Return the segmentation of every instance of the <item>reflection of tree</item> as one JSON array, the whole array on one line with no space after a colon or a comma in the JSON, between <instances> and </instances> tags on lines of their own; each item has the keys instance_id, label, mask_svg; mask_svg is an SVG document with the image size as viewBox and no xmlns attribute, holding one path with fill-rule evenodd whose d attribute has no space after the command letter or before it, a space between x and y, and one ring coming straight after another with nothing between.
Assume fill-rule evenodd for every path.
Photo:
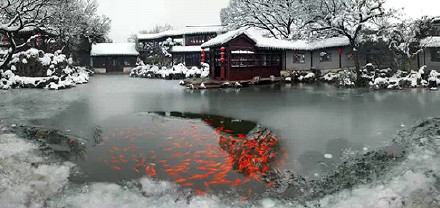
<instances>
[{"instance_id":1,"label":"reflection of tree","mask_svg":"<svg viewBox=\"0 0 440 208\"><path fill-rule=\"evenodd\" d=\"M221 136L220 139L219 144L222 149L230 154L233 168L248 177L258 174L263 174L268 172L276 161L280 152L279 140L271 130L259 127L255 131L246 136L240 134L236 137L230 136Z\"/></svg>"},{"instance_id":2,"label":"reflection of tree","mask_svg":"<svg viewBox=\"0 0 440 208\"><path fill-rule=\"evenodd\" d=\"M209 126L215 129L222 128L226 130L229 130L235 133L248 134L257 127L256 123L249 121L242 120L238 120L226 117L212 115L204 114L189 113L173 112L166 113L164 112L155 112L154 114L162 116L169 116L178 118L189 119L199 119L206 123Z\"/></svg>"},{"instance_id":3,"label":"reflection of tree","mask_svg":"<svg viewBox=\"0 0 440 208\"><path fill-rule=\"evenodd\" d=\"M102 141L103 143L102 132L103 134L102 127L100 126L96 126L93 136L93 142L94 140L93 146L95 146L101 143Z\"/></svg>"}]
</instances>

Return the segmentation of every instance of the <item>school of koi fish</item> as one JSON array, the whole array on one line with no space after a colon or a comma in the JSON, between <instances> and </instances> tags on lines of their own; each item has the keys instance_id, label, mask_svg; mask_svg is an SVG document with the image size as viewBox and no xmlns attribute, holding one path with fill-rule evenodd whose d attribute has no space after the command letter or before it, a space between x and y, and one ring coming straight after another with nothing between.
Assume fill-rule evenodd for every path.
<instances>
[{"instance_id":1,"label":"school of koi fish","mask_svg":"<svg viewBox=\"0 0 440 208\"><path fill-rule=\"evenodd\" d=\"M172 181L184 187L192 188L200 196L218 188L239 187L246 190L247 196L243 196L243 200L252 195L252 189L259 189L272 186L273 182L260 179L273 168L284 166L283 158L287 156L286 150L280 147L280 140L269 130L257 127L246 135L242 132L238 133L225 128L216 121L214 126L211 116L205 116L199 120L191 119L189 125L183 125L170 131L166 122L153 123L147 126L111 129L100 140L99 147L106 149L106 156L99 158L99 162L109 166L116 175L121 171L132 171L140 176L147 176L154 179Z\"/></svg>"}]
</instances>

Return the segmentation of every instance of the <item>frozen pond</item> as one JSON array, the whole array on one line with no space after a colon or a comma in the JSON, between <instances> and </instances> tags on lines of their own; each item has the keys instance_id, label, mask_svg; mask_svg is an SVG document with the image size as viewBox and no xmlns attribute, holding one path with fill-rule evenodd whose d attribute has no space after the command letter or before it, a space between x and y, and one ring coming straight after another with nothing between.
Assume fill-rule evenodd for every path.
<instances>
[{"instance_id":1,"label":"frozen pond","mask_svg":"<svg viewBox=\"0 0 440 208\"><path fill-rule=\"evenodd\" d=\"M232 137L236 140L251 136L259 126L269 130L279 139L279 150L275 151L277 159L268 167L280 167L290 169L307 179L319 179L324 172L335 168L344 152L351 151L366 151L389 144L396 133L430 117L439 116L440 93L419 89L412 89L400 91L371 91L367 89L338 89L331 86L289 85L269 85L238 89L221 89L194 91L179 87L177 81L134 79L122 75L94 76L89 84L64 91L24 90L0 91L0 117L3 123L29 124L59 129L88 139L86 157L75 162L78 170L70 174L69 181L79 187L70 189L72 196L64 196L52 203L69 207L69 200L87 201L81 193L86 192L81 184L91 184L88 191L98 197L105 193L115 191L126 198L124 194L135 196L115 185L125 181L141 180L145 193L145 184L167 189L171 186L141 179L143 175L150 175L154 178L175 183L203 192L211 189L228 192L231 184L245 181L249 175L241 173L225 162L232 154L219 139ZM261 193L268 188L267 183L260 183L254 180L237 187L239 194L248 196ZM221 173L227 174L222 179L226 186L214 177ZM271 205L273 201L262 201L262 206ZM143 158L148 159L144 164L137 166ZM70 168L71 164L57 168ZM211 170L209 178L203 176ZM258 166L260 173L265 166ZM224 144L229 144L230 140L225 140ZM201 201L212 205L210 201Z\"/></svg>"}]
</instances>

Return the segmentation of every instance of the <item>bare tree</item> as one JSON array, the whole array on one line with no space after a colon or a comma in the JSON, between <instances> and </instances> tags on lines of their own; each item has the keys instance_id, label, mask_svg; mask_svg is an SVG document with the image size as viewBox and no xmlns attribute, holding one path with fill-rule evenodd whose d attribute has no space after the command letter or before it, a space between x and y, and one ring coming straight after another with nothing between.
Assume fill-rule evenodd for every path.
<instances>
[{"instance_id":1,"label":"bare tree","mask_svg":"<svg viewBox=\"0 0 440 208\"><path fill-rule=\"evenodd\" d=\"M6 57L0 63L0 68L4 69L12 59L12 56L16 50L24 46L27 41L21 45L17 45L15 38L20 31L26 28L38 28L43 27L49 18L50 17L48 8L52 2L45 0L0 0L0 34L4 35L9 43L9 48ZM36 37L32 35L31 39Z\"/></svg>"}]
</instances>

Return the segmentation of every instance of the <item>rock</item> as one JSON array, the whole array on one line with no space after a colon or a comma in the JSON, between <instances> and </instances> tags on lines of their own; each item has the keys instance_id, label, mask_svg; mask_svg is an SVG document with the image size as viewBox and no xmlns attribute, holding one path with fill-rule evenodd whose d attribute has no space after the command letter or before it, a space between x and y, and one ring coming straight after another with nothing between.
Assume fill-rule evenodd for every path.
<instances>
[{"instance_id":1,"label":"rock","mask_svg":"<svg viewBox=\"0 0 440 208\"><path fill-rule=\"evenodd\" d=\"M237 88L241 88L242 86L239 82L235 82L234 86Z\"/></svg>"},{"instance_id":2,"label":"rock","mask_svg":"<svg viewBox=\"0 0 440 208\"><path fill-rule=\"evenodd\" d=\"M83 157L85 152L85 146L84 144L86 140L74 135L54 129L49 129L41 127L36 127L20 125L10 129L11 132L16 134L22 138L36 141L41 143L40 147L44 152L48 153L52 153L57 155L64 159Z\"/></svg>"}]
</instances>

